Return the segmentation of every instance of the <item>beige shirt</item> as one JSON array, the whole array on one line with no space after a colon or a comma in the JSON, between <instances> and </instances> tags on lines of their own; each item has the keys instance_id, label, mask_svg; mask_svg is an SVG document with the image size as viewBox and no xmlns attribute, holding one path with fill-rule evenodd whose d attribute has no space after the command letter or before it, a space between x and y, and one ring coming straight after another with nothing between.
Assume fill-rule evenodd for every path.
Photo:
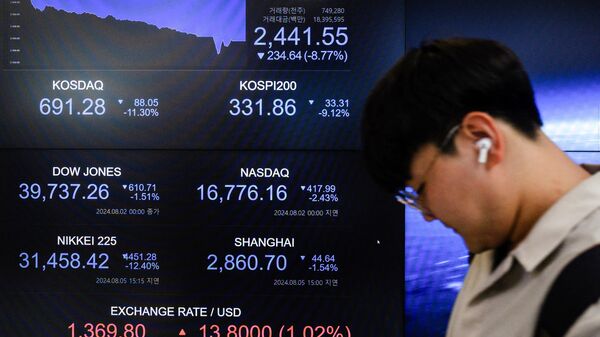
<instances>
[{"instance_id":1,"label":"beige shirt","mask_svg":"<svg viewBox=\"0 0 600 337\"><path fill-rule=\"evenodd\" d=\"M526 238L493 270L494 251L490 250L476 255L472 262L461 291L454 305L447 332L447 337L467 337L471 336L492 337L528 337L533 336L541 306L553 282L560 272L574 257L591 247L600 243L600 173L592 176L581 183L562 197L541 217ZM575 322L567 333L566 337L600 337L600 301L587 309Z\"/></svg>"}]
</instances>

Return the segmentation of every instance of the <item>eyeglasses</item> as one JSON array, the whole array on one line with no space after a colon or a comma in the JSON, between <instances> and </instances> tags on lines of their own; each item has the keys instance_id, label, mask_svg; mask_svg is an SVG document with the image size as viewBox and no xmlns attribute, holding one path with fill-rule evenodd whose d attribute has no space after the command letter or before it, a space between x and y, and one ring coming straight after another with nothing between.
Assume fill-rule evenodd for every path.
<instances>
[{"instance_id":1,"label":"eyeglasses","mask_svg":"<svg viewBox=\"0 0 600 337\"><path fill-rule=\"evenodd\" d=\"M454 137L460 128L460 124L450 129L440 146L440 150L435 156L426 169L423 174L423 179L419 185L415 190L409 186L408 186L398 191L395 197L397 202L399 202L405 205L418 210L423 213L427 213L429 212L424 206L419 203L420 195L422 194L425 184L425 178L434 165L437 160L441 154L446 148Z\"/></svg>"}]
</instances>

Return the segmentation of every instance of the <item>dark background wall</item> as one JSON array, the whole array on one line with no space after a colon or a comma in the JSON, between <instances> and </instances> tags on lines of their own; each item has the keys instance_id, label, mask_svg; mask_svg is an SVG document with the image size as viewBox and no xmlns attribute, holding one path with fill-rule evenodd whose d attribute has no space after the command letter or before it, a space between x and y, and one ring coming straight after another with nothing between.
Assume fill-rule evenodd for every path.
<instances>
[{"instance_id":1,"label":"dark background wall","mask_svg":"<svg viewBox=\"0 0 600 337\"><path fill-rule=\"evenodd\" d=\"M520 56L531 75L535 77L542 75L549 76L556 75L560 76L569 73L600 72L600 1L578 0L569 1L561 0L505 0L501 1L481 0L406 0L406 37L407 47L415 47L424 39L458 36L484 37L498 40L506 44Z\"/></svg>"}]
</instances>

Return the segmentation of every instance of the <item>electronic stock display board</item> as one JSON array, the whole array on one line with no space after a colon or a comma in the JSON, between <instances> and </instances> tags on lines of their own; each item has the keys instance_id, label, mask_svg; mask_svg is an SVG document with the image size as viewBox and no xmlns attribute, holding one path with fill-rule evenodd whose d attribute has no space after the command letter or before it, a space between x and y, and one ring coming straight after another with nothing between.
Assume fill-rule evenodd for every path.
<instances>
[{"instance_id":1,"label":"electronic stock display board","mask_svg":"<svg viewBox=\"0 0 600 337\"><path fill-rule=\"evenodd\" d=\"M371 86L404 50L403 1L379 2L320 0L109 1L3 0L1 4L0 103L1 206L0 211L0 336L113 337L191 336L204 337L333 337L402 335L403 307L403 209L371 182L360 156L359 116Z\"/></svg>"}]
</instances>

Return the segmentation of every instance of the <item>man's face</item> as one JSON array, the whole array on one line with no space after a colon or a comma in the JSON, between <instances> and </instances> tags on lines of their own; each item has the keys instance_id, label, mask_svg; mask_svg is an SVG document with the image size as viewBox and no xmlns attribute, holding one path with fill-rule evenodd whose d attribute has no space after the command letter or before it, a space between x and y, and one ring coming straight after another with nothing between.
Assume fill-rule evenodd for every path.
<instances>
[{"instance_id":1,"label":"man's face","mask_svg":"<svg viewBox=\"0 0 600 337\"><path fill-rule=\"evenodd\" d=\"M513 206L503 182L501 169L496 166L492 167L487 167L476 160L478 152L473 142L459 136L455 138L456 154L440 154L438 148L432 144L425 145L416 153L411 164L411 173L412 179L408 182L411 187L416 188L423 184L420 195L419 202L425 209L423 216L428 221L438 219L448 227L457 232L463 239L470 252L476 253L502 245L507 240L510 233L511 221L503 216Z\"/></svg>"}]
</instances>

